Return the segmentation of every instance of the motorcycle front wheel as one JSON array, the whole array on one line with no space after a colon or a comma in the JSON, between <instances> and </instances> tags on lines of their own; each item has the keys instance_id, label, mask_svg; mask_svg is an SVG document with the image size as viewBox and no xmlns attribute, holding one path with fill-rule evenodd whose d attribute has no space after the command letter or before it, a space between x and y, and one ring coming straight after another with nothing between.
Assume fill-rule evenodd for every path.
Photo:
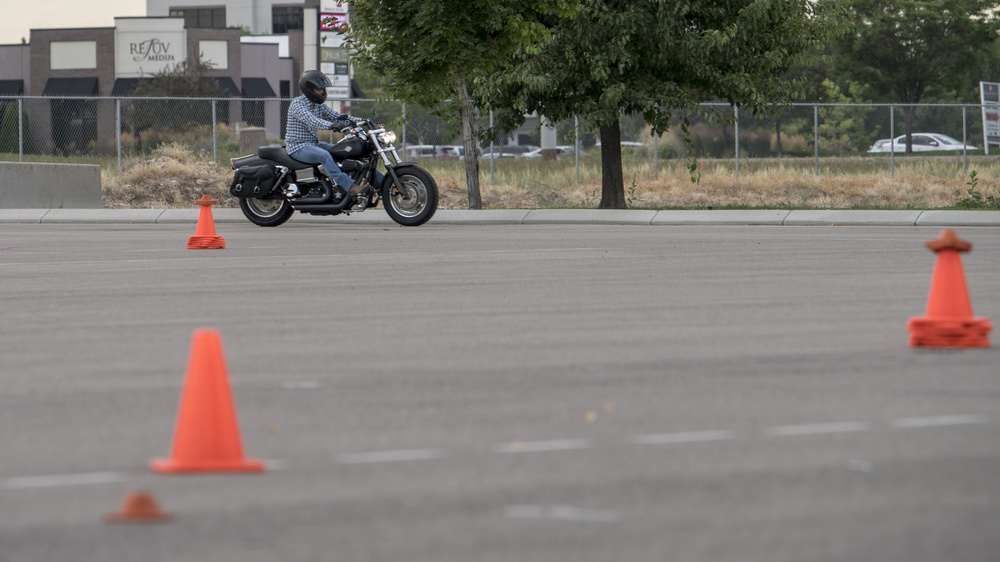
<instances>
[{"instance_id":1,"label":"motorcycle front wheel","mask_svg":"<svg viewBox=\"0 0 1000 562\"><path fill-rule=\"evenodd\" d=\"M240 207L245 216L253 223L259 226L268 227L279 226L285 222L290 218L294 211L289 202L284 199L272 199L240 198Z\"/></svg>"},{"instance_id":2,"label":"motorcycle front wheel","mask_svg":"<svg viewBox=\"0 0 1000 562\"><path fill-rule=\"evenodd\" d=\"M402 166L394 169L403 191L397 190L391 178L387 176L383 186L383 192L382 197L385 210L394 221L403 226L419 226L429 221L436 211L438 202L438 190L435 180L428 172L416 166Z\"/></svg>"}]
</instances>

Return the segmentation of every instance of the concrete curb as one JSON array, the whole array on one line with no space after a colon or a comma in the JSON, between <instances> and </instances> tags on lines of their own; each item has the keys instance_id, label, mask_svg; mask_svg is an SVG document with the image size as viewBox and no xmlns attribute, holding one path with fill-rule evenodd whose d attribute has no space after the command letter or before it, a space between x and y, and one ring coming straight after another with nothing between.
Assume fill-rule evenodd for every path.
<instances>
[{"instance_id":1,"label":"concrete curb","mask_svg":"<svg viewBox=\"0 0 1000 562\"><path fill-rule=\"evenodd\" d=\"M782 225L790 211L784 210L714 210L710 211L680 210L658 211L651 224L656 225L702 225L721 224L744 225Z\"/></svg>"},{"instance_id":2,"label":"concrete curb","mask_svg":"<svg viewBox=\"0 0 1000 562\"><path fill-rule=\"evenodd\" d=\"M841 210L801 210L789 212L782 224L790 226L850 226L854 225L901 226L914 226L922 211L891 211L871 210L863 211Z\"/></svg>"},{"instance_id":3,"label":"concrete curb","mask_svg":"<svg viewBox=\"0 0 1000 562\"><path fill-rule=\"evenodd\" d=\"M804 226L933 226L937 227L1000 226L1000 211L906 210L777 210L758 209L738 210L618 210L568 209L462 210L444 209L438 211L429 224L491 224L514 225L570 224L667 226L676 225L739 225ZM0 224L84 224L88 223L159 224L196 223L201 212L197 209L0 209ZM314 222L327 224L396 225L382 209L375 209L362 213L356 213L349 216L315 216L296 213L290 222ZM212 209L215 223L249 223L239 208Z\"/></svg>"}]
</instances>

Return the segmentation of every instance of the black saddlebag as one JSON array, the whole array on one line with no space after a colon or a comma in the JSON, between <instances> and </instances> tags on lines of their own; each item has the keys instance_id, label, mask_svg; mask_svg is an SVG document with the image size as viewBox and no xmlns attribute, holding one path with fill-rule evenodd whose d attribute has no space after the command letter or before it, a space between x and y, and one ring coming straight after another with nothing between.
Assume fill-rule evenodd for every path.
<instances>
[{"instance_id":1,"label":"black saddlebag","mask_svg":"<svg viewBox=\"0 0 1000 562\"><path fill-rule=\"evenodd\" d=\"M277 171L273 165L260 165L258 166L246 166L236 169L229 193L236 197L243 197L264 198L274 189L277 178Z\"/></svg>"}]
</instances>

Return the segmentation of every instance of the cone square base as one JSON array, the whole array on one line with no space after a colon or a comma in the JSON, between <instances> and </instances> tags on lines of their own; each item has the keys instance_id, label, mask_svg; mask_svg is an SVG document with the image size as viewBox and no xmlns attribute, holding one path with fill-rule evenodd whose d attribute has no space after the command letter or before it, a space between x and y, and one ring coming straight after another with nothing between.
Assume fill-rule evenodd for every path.
<instances>
[{"instance_id":1,"label":"cone square base","mask_svg":"<svg viewBox=\"0 0 1000 562\"><path fill-rule=\"evenodd\" d=\"M188 238L187 247L189 249L225 249L225 241L223 237L219 236L204 236L194 235Z\"/></svg>"},{"instance_id":2,"label":"cone square base","mask_svg":"<svg viewBox=\"0 0 1000 562\"><path fill-rule=\"evenodd\" d=\"M224 473L231 472L262 472L266 469L263 461L252 459L207 461L186 461L171 459L152 459L149 464L150 470L160 473L207 473L220 472Z\"/></svg>"},{"instance_id":3,"label":"cone square base","mask_svg":"<svg viewBox=\"0 0 1000 562\"><path fill-rule=\"evenodd\" d=\"M988 336L992 329L992 323L986 318L979 317L965 318L937 318L924 317L920 318L911 318L907 324L908 331L911 335L910 342L910 347L976 348L990 347Z\"/></svg>"}]
</instances>

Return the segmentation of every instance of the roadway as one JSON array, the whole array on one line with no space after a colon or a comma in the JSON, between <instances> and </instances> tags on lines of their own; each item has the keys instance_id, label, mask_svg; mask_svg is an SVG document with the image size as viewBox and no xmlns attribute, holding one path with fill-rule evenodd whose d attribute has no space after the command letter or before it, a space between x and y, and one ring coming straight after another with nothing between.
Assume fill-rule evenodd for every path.
<instances>
[{"instance_id":1,"label":"roadway","mask_svg":"<svg viewBox=\"0 0 1000 562\"><path fill-rule=\"evenodd\" d=\"M996 348L952 351L909 348L906 320L923 314L936 257L922 245L938 235L939 227L678 226L429 224L418 228L316 221L265 229L245 223L220 223L223 250L187 250L193 224L0 224L0 562L157 561L672 561L752 562L870 560L884 562L995 561L1000 548L1000 376ZM219 330L245 455L268 465L262 474L161 475L147 469L149 460L169 456L193 335L200 327ZM996 320L1000 317L1000 227L964 227L957 232L976 246L962 258L974 312ZM161 524L108 524L102 520L136 490L148 490L175 520Z\"/></svg>"}]
</instances>

